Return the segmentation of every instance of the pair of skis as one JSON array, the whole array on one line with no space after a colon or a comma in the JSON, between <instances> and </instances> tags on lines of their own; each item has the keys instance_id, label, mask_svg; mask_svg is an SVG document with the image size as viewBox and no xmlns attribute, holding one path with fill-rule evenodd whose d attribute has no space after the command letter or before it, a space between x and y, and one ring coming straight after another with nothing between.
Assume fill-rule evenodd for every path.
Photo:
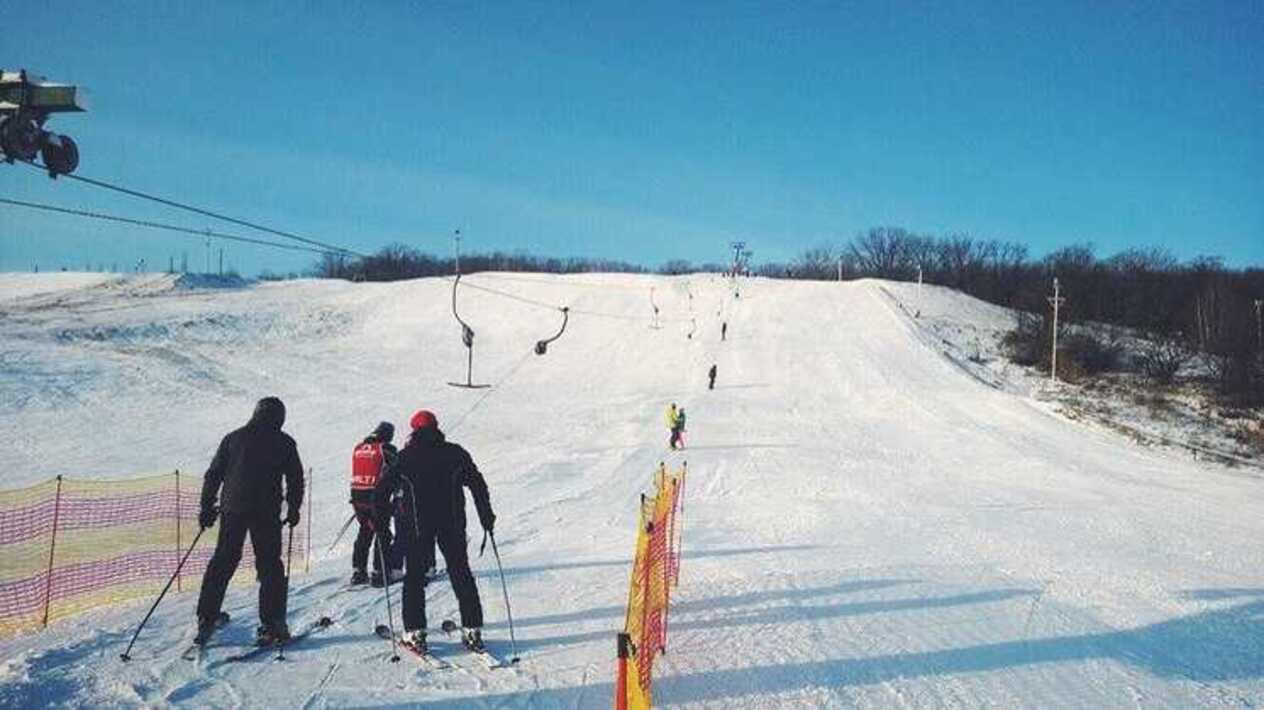
<instances>
[{"instance_id":1,"label":"pair of skis","mask_svg":"<svg viewBox=\"0 0 1264 710\"><path fill-rule=\"evenodd\" d=\"M452 664L444 659L437 656L429 649L422 651L415 646L407 642L401 634L395 634L395 641L429 670L442 670L451 668ZM464 648L472 654L490 670L505 668L513 665L485 648L481 649L471 648L463 644ZM458 632L460 627L453 620L444 620L441 625L441 630L447 635ZM375 634L381 638L389 640L393 637L390 628L382 623L375 627Z\"/></svg>"},{"instance_id":2,"label":"pair of skis","mask_svg":"<svg viewBox=\"0 0 1264 710\"><path fill-rule=\"evenodd\" d=\"M283 642L255 646L245 651L225 657L223 662L240 662L259 657L266 653L276 651L276 660L284 660L284 652L285 648L304 639L312 634L323 630L332 625L333 620L326 616L321 616ZM205 656L205 652L216 632L229 622L229 614L221 612L210 635L203 639L202 643L193 643L182 655L183 659L193 661L199 661Z\"/></svg>"}]
</instances>

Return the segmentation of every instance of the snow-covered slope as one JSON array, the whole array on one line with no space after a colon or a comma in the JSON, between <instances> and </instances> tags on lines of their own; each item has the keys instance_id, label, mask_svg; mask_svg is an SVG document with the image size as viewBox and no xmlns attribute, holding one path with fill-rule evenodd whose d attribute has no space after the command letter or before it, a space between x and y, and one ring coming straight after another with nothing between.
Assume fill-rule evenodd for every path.
<instances>
[{"instance_id":1,"label":"snow-covered slope","mask_svg":"<svg viewBox=\"0 0 1264 710\"><path fill-rule=\"evenodd\" d=\"M670 651L656 666L655 704L724 707L913 706L1078 707L1256 705L1264 701L1264 501L1257 478L1176 455L1139 449L1119 437L1057 418L1019 393L987 384L944 356L904 310L916 287L878 282L823 283L743 281L739 297L721 277L479 275L460 291L459 310L477 331L473 378L495 388L463 391L443 383L465 379L465 352L451 314L451 283L438 278L386 285L301 281L213 291L178 289L164 277L31 288L0 303L0 484L8 487L63 474L98 477L204 466L222 433L244 420L257 396L283 397L305 462L316 468L314 536L322 552L347 514L345 470L351 446L381 418L402 426L414 408L433 408L451 438L469 447L490 481L523 662L516 669L487 672L438 639L457 669L427 674L407 662L390 666L371 626L386 617L382 595L369 591L330 596L349 572L349 542L295 580L290 622L329 614L336 626L291 651L287 663L191 664L177 656L191 633L194 594L166 601L125 666L117 659L144 604L90 613L40 633L0 642L0 704L323 707L426 703L456 707L606 707L612 698L614 633L621 625L637 500L658 460L690 463L684 566L670 624ZM475 562L494 647L507 651L505 616L491 555ZM254 589L236 588L229 593L227 641L244 641L253 631ZM668 453L662 410L673 400L689 411L688 450ZM991 319L991 307L945 290L926 289L920 304ZM571 323L543 358L530 350L561 325L561 314L537 304L570 305ZM430 587L435 620L455 613L449 588ZM651 287L665 323L649 328ZM706 368L718 364L717 389L706 390Z\"/></svg>"}]
</instances>

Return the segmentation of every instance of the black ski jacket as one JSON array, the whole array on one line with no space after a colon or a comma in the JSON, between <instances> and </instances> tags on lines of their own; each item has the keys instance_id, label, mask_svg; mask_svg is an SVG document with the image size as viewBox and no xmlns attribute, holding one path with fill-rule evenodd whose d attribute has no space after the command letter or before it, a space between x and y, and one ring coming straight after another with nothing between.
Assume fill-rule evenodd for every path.
<instances>
[{"instance_id":1,"label":"black ski jacket","mask_svg":"<svg viewBox=\"0 0 1264 710\"><path fill-rule=\"evenodd\" d=\"M379 479L375 494L378 523L384 523L389 512L384 503L395 490L400 490L403 516L421 526L437 529L465 530L466 524L464 488L469 488L483 529L491 529L495 520L485 479L464 447L446 441L442 432L433 428L415 430L391 467Z\"/></svg>"},{"instance_id":2,"label":"black ski jacket","mask_svg":"<svg viewBox=\"0 0 1264 710\"><path fill-rule=\"evenodd\" d=\"M304 496L304 476L295 441L281 430L285 415L284 407L279 400L263 400L248 423L224 436L205 475L201 496L202 510L214 506L218 494L221 511L236 513L271 513L279 518L282 499L287 500L290 509L299 510ZM285 482L283 497L282 478Z\"/></svg>"}]
</instances>

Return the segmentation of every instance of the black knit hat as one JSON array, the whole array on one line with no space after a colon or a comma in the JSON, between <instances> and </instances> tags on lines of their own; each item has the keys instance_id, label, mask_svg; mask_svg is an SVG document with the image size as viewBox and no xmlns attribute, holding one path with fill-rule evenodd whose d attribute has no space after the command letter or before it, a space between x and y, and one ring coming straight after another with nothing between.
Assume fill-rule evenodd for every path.
<instances>
[{"instance_id":1,"label":"black knit hat","mask_svg":"<svg viewBox=\"0 0 1264 710\"><path fill-rule=\"evenodd\" d=\"M390 422L382 421L376 426L371 435L380 442L389 443L393 439L394 427Z\"/></svg>"}]
</instances>

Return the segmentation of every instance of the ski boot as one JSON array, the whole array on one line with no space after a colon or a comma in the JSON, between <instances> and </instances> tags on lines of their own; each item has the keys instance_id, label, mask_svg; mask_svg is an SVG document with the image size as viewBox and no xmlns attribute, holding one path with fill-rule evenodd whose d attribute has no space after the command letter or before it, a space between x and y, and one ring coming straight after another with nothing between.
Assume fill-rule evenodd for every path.
<instances>
[{"instance_id":1,"label":"ski boot","mask_svg":"<svg viewBox=\"0 0 1264 710\"><path fill-rule=\"evenodd\" d=\"M469 650L476 653L483 653L487 651L482 639L480 628L462 628L462 644Z\"/></svg>"},{"instance_id":2,"label":"ski boot","mask_svg":"<svg viewBox=\"0 0 1264 710\"><path fill-rule=\"evenodd\" d=\"M222 611L217 617L199 617L197 631L193 643L198 646L204 646L209 640L216 630L226 624L228 620L228 615Z\"/></svg>"},{"instance_id":3,"label":"ski boot","mask_svg":"<svg viewBox=\"0 0 1264 710\"><path fill-rule=\"evenodd\" d=\"M255 642L256 646L270 646L280 644L289 640L291 636L287 626L283 624L277 625L262 625L256 628L256 638Z\"/></svg>"},{"instance_id":4,"label":"ski boot","mask_svg":"<svg viewBox=\"0 0 1264 710\"><path fill-rule=\"evenodd\" d=\"M419 655L423 655L428 653L428 647L426 637L426 632L423 630L405 631L400 637L400 643L406 646Z\"/></svg>"},{"instance_id":5,"label":"ski boot","mask_svg":"<svg viewBox=\"0 0 1264 710\"><path fill-rule=\"evenodd\" d=\"M368 574L362 569L355 569L351 577L350 582L351 585L361 585L368 584L370 580Z\"/></svg>"},{"instance_id":6,"label":"ski boot","mask_svg":"<svg viewBox=\"0 0 1264 710\"><path fill-rule=\"evenodd\" d=\"M392 569L384 576L382 572L374 570L370 578L370 585L375 588L380 588L386 584L393 584L403 579L404 573L402 569Z\"/></svg>"}]
</instances>

